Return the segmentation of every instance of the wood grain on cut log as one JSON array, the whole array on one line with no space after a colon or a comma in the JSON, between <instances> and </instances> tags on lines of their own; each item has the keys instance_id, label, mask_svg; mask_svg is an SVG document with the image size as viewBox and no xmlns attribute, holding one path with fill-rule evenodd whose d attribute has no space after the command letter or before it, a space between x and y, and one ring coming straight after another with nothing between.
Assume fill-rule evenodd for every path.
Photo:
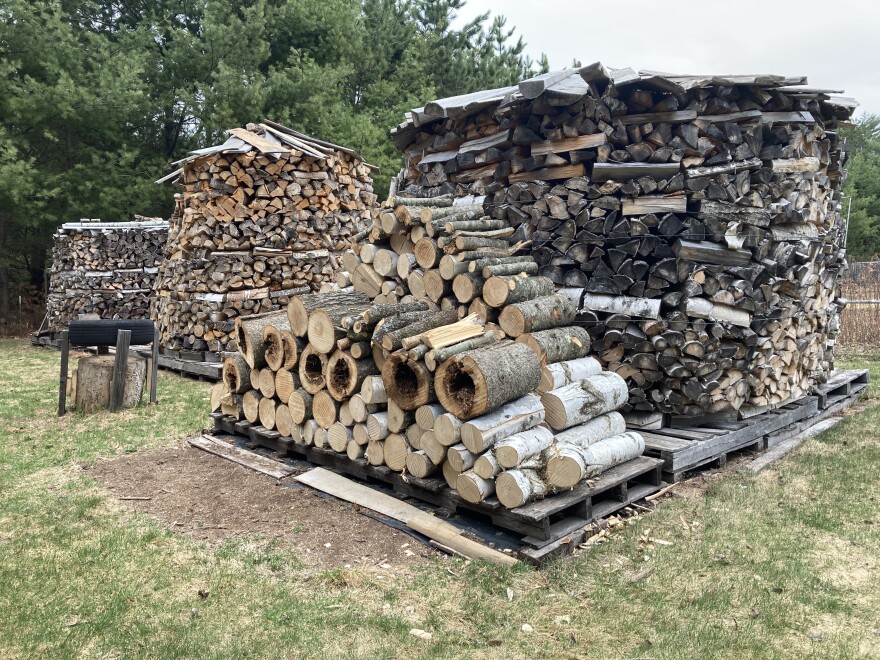
<instances>
[{"instance_id":1,"label":"wood grain on cut log","mask_svg":"<svg viewBox=\"0 0 880 660\"><path fill-rule=\"evenodd\" d=\"M495 493L495 483L494 479L487 479L480 476L473 469L458 475L456 482L456 489L459 494L465 501L476 504L481 502Z\"/></svg>"},{"instance_id":2,"label":"wood grain on cut log","mask_svg":"<svg viewBox=\"0 0 880 660\"><path fill-rule=\"evenodd\" d=\"M438 441L443 446L451 446L458 443L461 438L461 433L462 421L451 413L446 412L439 415L435 418L433 432Z\"/></svg>"},{"instance_id":3,"label":"wood grain on cut log","mask_svg":"<svg viewBox=\"0 0 880 660\"><path fill-rule=\"evenodd\" d=\"M316 350L309 343L301 353L298 370L300 381L302 388L312 395L316 394L326 386L326 368L328 359L327 355Z\"/></svg>"},{"instance_id":4,"label":"wood grain on cut log","mask_svg":"<svg viewBox=\"0 0 880 660\"><path fill-rule=\"evenodd\" d=\"M353 438L352 429L339 422L335 422L328 430L327 438L331 449L337 452L342 453L346 452L348 444Z\"/></svg>"},{"instance_id":5,"label":"wood grain on cut log","mask_svg":"<svg viewBox=\"0 0 880 660\"><path fill-rule=\"evenodd\" d=\"M280 404L276 406L275 419L275 428L282 437L289 438L293 437L293 429L295 425L292 420L288 406L284 404Z\"/></svg>"},{"instance_id":6,"label":"wood grain on cut log","mask_svg":"<svg viewBox=\"0 0 880 660\"><path fill-rule=\"evenodd\" d=\"M258 416L260 425L269 430L273 430L275 427L276 407L277 405L275 400L269 397L265 397L260 400L258 408Z\"/></svg>"},{"instance_id":7,"label":"wood grain on cut log","mask_svg":"<svg viewBox=\"0 0 880 660\"><path fill-rule=\"evenodd\" d=\"M539 455L554 443L554 435L551 430L543 426L538 426L508 437L496 443L493 447L493 452L500 466L507 469L516 467L526 460Z\"/></svg>"},{"instance_id":8,"label":"wood grain on cut log","mask_svg":"<svg viewBox=\"0 0 880 660\"><path fill-rule=\"evenodd\" d=\"M584 328L576 326L555 328L521 335L515 341L526 344L536 353L542 365L586 357L590 351L591 341L588 331Z\"/></svg>"},{"instance_id":9,"label":"wood grain on cut log","mask_svg":"<svg viewBox=\"0 0 880 660\"><path fill-rule=\"evenodd\" d=\"M438 416L443 414L445 410L439 403L434 403L421 406L415 411L415 421L422 430L433 430L435 421Z\"/></svg>"},{"instance_id":10,"label":"wood grain on cut log","mask_svg":"<svg viewBox=\"0 0 880 660\"><path fill-rule=\"evenodd\" d=\"M537 470L528 468L504 471L495 479L496 495L503 506L510 508L517 508L535 499L542 497L547 491L547 486L541 478Z\"/></svg>"},{"instance_id":11,"label":"wood grain on cut log","mask_svg":"<svg viewBox=\"0 0 880 660\"><path fill-rule=\"evenodd\" d=\"M290 370L296 366L299 356L300 351L304 348L305 342L296 336L289 330L281 333L282 347L284 358L281 368Z\"/></svg>"},{"instance_id":12,"label":"wood grain on cut log","mask_svg":"<svg viewBox=\"0 0 880 660\"><path fill-rule=\"evenodd\" d=\"M606 470L642 455L645 447L644 438L637 432L625 432L624 433L605 438L585 447L567 444L559 444L555 449L547 464L547 480L550 485L557 488L569 488L586 479L598 476Z\"/></svg>"},{"instance_id":13,"label":"wood grain on cut log","mask_svg":"<svg viewBox=\"0 0 880 660\"><path fill-rule=\"evenodd\" d=\"M474 464L473 471L480 477L486 480L493 480L503 470L492 452L488 451L478 456Z\"/></svg>"},{"instance_id":14,"label":"wood grain on cut log","mask_svg":"<svg viewBox=\"0 0 880 660\"><path fill-rule=\"evenodd\" d=\"M286 404L292 394L299 386L298 376L286 369L283 368L275 373L275 397Z\"/></svg>"},{"instance_id":15,"label":"wood grain on cut log","mask_svg":"<svg viewBox=\"0 0 880 660\"><path fill-rule=\"evenodd\" d=\"M406 439L403 435L396 433L391 433L385 438L383 446L383 458L384 464L394 471L401 472L406 468L406 457L413 451Z\"/></svg>"},{"instance_id":16,"label":"wood grain on cut log","mask_svg":"<svg viewBox=\"0 0 880 660\"><path fill-rule=\"evenodd\" d=\"M426 431L419 437L420 451L424 452L433 462L439 465L445 460L446 456L447 448L439 442L433 431Z\"/></svg>"},{"instance_id":17,"label":"wood grain on cut log","mask_svg":"<svg viewBox=\"0 0 880 660\"><path fill-rule=\"evenodd\" d=\"M313 395L301 387L292 393L288 399L287 403L293 422L299 424L303 424L307 419L311 418Z\"/></svg>"},{"instance_id":18,"label":"wood grain on cut log","mask_svg":"<svg viewBox=\"0 0 880 660\"><path fill-rule=\"evenodd\" d=\"M446 459L455 471L461 473L471 468L476 460L477 456L468 450L463 444L459 443L446 449Z\"/></svg>"},{"instance_id":19,"label":"wood grain on cut log","mask_svg":"<svg viewBox=\"0 0 880 660\"><path fill-rule=\"evenodd\" d=\"M265 328L271 325L286 324L287 316L285 312L279 311L265 314L259 314L246 317L237 317L235 321L235 334L239 349L249 366L260 368L266 365L265 356L265 346L263 340L263 333Z\"/></svg>"},{"instance_id":20,"label":"wood grain on cut log","mask_svg":"<svg viewBox=\"0 0 880 660\"><path fill-rule=\"evenodd\" d=\"M509 401L516 399L535 389L540 381L540 364L534 352L527 346L512 342L498 342L500 343L454 356L438 367L434 380L434 386L441 404L460 419L467 420L493 411Z\"/></svg>"},{"instance_id":21,"label":"wood grain on cut log","mask_svg":"<svg viewBox=\"0 0 880 660\"><path fill-rule=\"evenodd\" d=\"M434 381L433 376L422 362L410 360L406 354L394 353L386 361L382 368L382 378L387 398L393 400L402 410L414 410L435 400Z\"/></svg>"},{"instance_id":22,"label":"wood grain on cut log","mask_svg":"<svg viewBox=\"0 0 880 660\"><path fill-rule=\"evenodd\" d=\"M381 404L387 402L387 395L384 384L380 376L367 376L364 380L361 389L361 395L365 403L370 404Z\"/></svg>"},{"instance_id":23,"label":"wood grain on cut log","mask_svg":"<svg viewBox=\"0 0 880 660\"><path fill-rule=\"evenodd\" d=\"M365 457L371 466L382 466L384 462L384 440L373 440L371 439L366 446Z\"/></svg>"},{"instance_id":24,"label":"wood grain on cut log","mask_svg":"<svg viewBox=\"0 0 880 660\"><path fill-rule=\"evenodd\" d=\"M484 281L482 273L463 272L463 273L456 275L452 282L452 291L459 303L467 303L480 296L484 286Z\"/></svg>"},{"instance_id":25,"label":"wood grain on cut log","mask_svg":"<svg viewBox=\"0 0 880 660\"><path fill-rule=\"evenodd\" d=\"M319 430L321 430L317 423L314 419L308 419L302 424L303 428L303 440L306 445L315 445L315 438Z\"/></svg>"},{"instance_id":26,"label":"wood grain on cut log","mask_svg":"<svg viewBox=\"0 0 880 660\"><path fill-rule=\"evenodd\" d=\"M348 399L360 390L366 377L373 375L378 375L379 371L372 358L354 359L348 352L336 350L328 360L326 370L326 386L329 393L338 401Z\"/></svg>"},{"instance_id":27,"label":"wood grain on cut log","mask_svg":"<svg viewBox=\"0 0 880 660\"><path fill-rule=\"evenodd\" d=\"M243 393L255 386L251 382L251 369L241 353L229 353L224 357L222 371L222 381L228 391L234 393Z\"/></svg>"},{"instance_id":28,"label":"wood grain on cut log","mask_svg":"<svg viewBox=\"0 0 880 660\"><path fill-rule=\"evenodd\" d=\"M243 412L247 421L253 424L257 423L259 416L259 405L263 395L257 390L250 390L242 395L242 401Z\"/></svg>"},{"instance_id":29,"label":"wood grain on cut log","mask_svg":"<svg viewBox=\"0 0 880 660\"><path fill-rule=\"evenodd\" d=\"M337 294L325 300L320 307L310 313L308 323L308 334L309 344L317 351L323 353L329 353L334 350L337 340L345 336L345 331L341 327L341 320L344 316L358 314L370 307L370 300L361 294L351 293L349 294Z\"/></svg>"},{"instance_id":30,"label":"wood grain on cut log","mask_svg":"<svg viewBox=\"0 0 880 660\"><path fill-rule=\"evenodd\" d=\"M556 389L572 382L578 381L601 372L603 367L599 361L591 357L586 357L546 365L542 367L541 379L537 391L541 393Z\"/></svg>"},{"instance_id":31,"label":"wood grain on cut log","mask_svg":"<svg viewBox=\"0 0 880 660\"><path fill-rule=\"evenodd\" d=\"M507 306L501 313L499 317L499 323L502 329L511 337L518 337L523 334L570 324L574 319L577 311L576 306L569 298L562 294L555 295L538 298Z\"/></svg>"},{"instance_id":32,"label":"wood grain on cut log","mask_svg":"<svg viewBox=\"0 0 880 660\"><path fill-rule=\"evenodd\" d=\"M221 399L226 395L230 393L225 383L223 381L216 383L211 387L210 398L211 413L220 410L222 404Z\"/></svg>"},{"instance_id":33,"label":"wood grain on cut log","mask_svg":"<svg viewBox=\"0 0 880 660\"><path fill-rule=\"evenodd\" d=\"M273 398L275 395L275 373L270 369L267 368L260 371L259 384L259 388L264 397L269 398Z\"/></svg>"},{"instance_id":34,"label":"wood grain on cut log","mask_svg":"<svg viewBox=\"0 0 880 660\"><path fill-rule=\"evenodd\" d=\"M485 281L482 291L482 297L485 302L492 307L499 308L504 306L551 295L555 289L553 281L548 278L539 276L530 276L526 274L518 274L506 276L494 276Z\"/></svg>"},{"instance_id":35,"label":"wood grain on cut log","mask_svg":"<svg viewBox=\"0 0 880 660\"><path fill-rule=\"evenodd\" d=\"M349 459L353 461L359 460L365 457L366 446L359 444L353 440L346 446L346 454Z\"/></svg>"},{"instance_id":36,"label":"wood grain on cut log","mask_svg":"<svg viewBox=\"0 0 880 660\"><path fill-rule=\"evenodd\" d=\"M385 438L389 435L390 431L388 427L388 415L386 411L378 411L368 416L366 424L368 438L371 440L381 440Z\"/></svg>"},{"instance_id":37,"label":"wood grain on cut log","mask_svg":"<svg viewBox=\"0 0 880 660\"><path fill-rule=\"evenodd\" d=\"M424 451L416 451L408 454L406 458L406 468L409 473L418 478L425 478L431 475L437 471L439 466L430 459Z\"/></svg>"},{"instance_id":38,"label":"wood grain on cut log","mask_svg":"<svg viewBox=\"0 0 880 660\"><path fill-rule=\"evenodd\" d=\"M627 402L629 392L625 380L614 372L603 372L585 379L542 394L541 399L546 412L546 420L549 426L555 430L560 431L585 422L599 415L619 409Z\"/></svg>"},{"instance_id":39,"label":"wood grain on cut log","mask_svg":"<svg viewBox=\"0 0 880 660\"><path fill-rule=\"evenodd\" d=\"M460 433L461 442L471 451L476 454L481 453L497 442L516 433L532 428L543 422L545 418L544 407L539 396L531 393L503 406L490 414L473 419L461 424ZM434 427L439 426L440 417Z\"/></svg>"},{"instance_id":40,"label":"wood grain on cut log","mask_svg":"<svg viewBox=\"0 0 880 660\"><path fill-rule=\"evenodd\" d=\"M312 405L312 411L313 417L320 427L324 429L329 429L338 419L339 404L325 389L315 394Z\"/></svg>"}]
</instances>

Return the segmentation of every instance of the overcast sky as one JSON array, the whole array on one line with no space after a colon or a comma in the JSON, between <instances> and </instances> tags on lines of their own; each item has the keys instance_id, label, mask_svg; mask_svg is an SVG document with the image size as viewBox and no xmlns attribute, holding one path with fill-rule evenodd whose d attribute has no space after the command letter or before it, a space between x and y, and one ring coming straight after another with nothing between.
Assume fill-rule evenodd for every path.
<instances>
[{"instance_id":1,"label":"overcast sky","mask_svg":"<svg viewBox=\"0 0 880 660\"><path fill-rule=\"evenodd\" d=\"M844 90L860 102L857 112L880 114L880 2L876 0L838 0L832 3L815 0L664 0L632 0L622 3L573 0L469 0L459 19L470 19L486 11L504 15L527 44L527 54L536 60L543 51L548 55L552 69L568 67L576 57L584 64L600 61L609 66L687 74L754 74L807 75L810 86Z\"/></svg>"}]
</instances>

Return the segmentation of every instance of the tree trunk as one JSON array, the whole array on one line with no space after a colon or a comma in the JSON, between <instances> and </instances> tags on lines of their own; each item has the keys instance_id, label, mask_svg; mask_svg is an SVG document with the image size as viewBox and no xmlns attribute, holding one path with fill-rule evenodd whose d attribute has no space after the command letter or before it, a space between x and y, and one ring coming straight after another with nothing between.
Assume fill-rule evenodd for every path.
<instances>
[{"instance_id":1,"label":"tree trunk","mask_svg":"<svg viewBox=\"0 0 880 660\"><path fill-rule=\"evenodd\" d=\"M371 358L356 360L346 352L337 350L328 360L326 370L326 387L330 394L338 401L342 401L348 399L360 390L366 377L376 375L380 372Z\"/></svg>"},{"instance_id":2,"label":"tree trunk","mask_svg":"<svg viewBox=\"0 0 880 660\"><path fill-rule=\"evenodd\" d=\"M243 393L257 385L251 383L251 369L240 352L226 354L223 361L222 374L222 379L225 386L228 391L234 393Z\"/></svg>"},{"instance_id":3,"label":"tree trunk","mask_svg":"<svg viewBox=\"0 0 880 660\"><path fill-rule=\"evenodd\" d=\"M493 452L500 466L508 469L513 468L530 458L538 455L553 444L554 438L553 432L541 425L509 437L493 445Z\"/></svg>"},{"instance_id":4,"label":"tree trunk","mask_svg":"<svg viewBox=\"0 0 880 660\"><path fill-rule=\"evenodd\" d=\"M483 287L482 298L489 306L497 308L505 306L552 295L556 289L553 281L546 277L517 274L508 276L494 276L489 278Z\"/></svg>"},{"instance_id":5,"label":"tree trunk","mask_svg":"<svg viewBox=\"0 0 880 660\"><path fill-rule=\"evenodd\" d=\"M76 409L87 414L108 408L110 402L111 386L113 378L115 356L107 355L81 357L77 366L77 386L74 400ZM127 362L127 371L124 385L121 409L133 408L139 404L146 379L146 361L140 358L130 357Z\"/></svg>"},{"instance_id":6,"label":"tree trunk","mask_svg":"<svg viewBox=\"0 0 880 660\"><path fill-rule=\"evenodd\" d=\"M285 312L279 311L245 317L237 317L235 321L236 338L239 350L243 355L248 364L252 367L261 368L267 364L265 358L265 346L263 340L263 334L266 327L287 321Z\"/></svg>"},{"instance_id":7,"label":"tree trunk","mask_svg":"<svg viewBox=\"0 0 880 660\"><path fill-rule=\"evenodd\" d=\"M601 373L603 369L599 361L591 357L585 357L546 365L542 368L541 381L537 389L541 393L556 389L570 383Z\"/></svg>"}]
</instances>

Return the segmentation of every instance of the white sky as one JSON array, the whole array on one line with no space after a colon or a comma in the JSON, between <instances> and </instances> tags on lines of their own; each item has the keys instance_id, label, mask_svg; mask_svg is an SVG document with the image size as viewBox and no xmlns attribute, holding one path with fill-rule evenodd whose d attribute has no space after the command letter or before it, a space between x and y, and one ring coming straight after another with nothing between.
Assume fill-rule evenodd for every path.
<instances>
[{"instance_id":1,"label":"white sky","mask_svg":"<svg viewBox=\"0 0 880 660\"><path fill-rule=\"evenodd\" d=\"M507 28L514 27L527 44L526 53L536 60L543 51L548 55L552 70L569 66L576 57L584 64L600 61L611 67L628 67L684 74L754 74L807 75L811 86L843 90L861 103L856 112L880 114L880 0L838 0L829 3L816 0L630 0L618 3L577 0L469 0L459 17L462 22L486 11L508 17Z\"/></svg>"}]
</instances>

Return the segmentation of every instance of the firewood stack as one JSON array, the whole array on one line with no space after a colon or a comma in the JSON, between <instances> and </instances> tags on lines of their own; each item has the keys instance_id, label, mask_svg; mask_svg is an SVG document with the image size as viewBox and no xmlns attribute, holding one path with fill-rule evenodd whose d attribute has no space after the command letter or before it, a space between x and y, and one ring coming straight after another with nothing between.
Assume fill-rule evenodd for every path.
<instances>
[{"instance_id":1,"label":"firewood stack","mask_svg":"<svg viewBox=\"0 0 880 660\"><path fill-rule=\"evenodd\" d=\"M845 231L839 207L847 145L837 132L838 123L849 118L856 103L801 86L807 79L764 75L728 77L672 76L607 69L597 64L578 69L547 73L509 88L438 100L412 112L392 134L407 160L401 192L414 197L484 195L484 213L527 243L539 276L547 278L577 304L576 322L590 332L593 354L602 365L626 379L630 394L623 411L649 414L655 411L690 416L737 411L747 414L782 405L807 393L833 370L833 345L842 304L836 283L844 262Z\"/></svg>"},{"instance_id":2,"label":"firewood stack","mask_svg":"<svg viewBox=\"0 0 880 660\"><path fill-rule=\"evenodd\" d=\"M161 219L136 216L132 222L115 222L85 221L63 224L54 235L53 255L47 304L47 321L50 329L60 331L81 314L96 314L102 319L132 319L149 318L151 294L168 233L168 222Z\"/></svg>"},{"instance_id":3,"label":"firewood stack","mask_svg":"<svg viewBox=\"0 0 880 660\"><path fill-rule=\"evenodd\" d=\"M163 347L171 349L226 351L235 349L234 325L237 318L286 309L292 295L332 284L341 268L341 256L351 245L353 236L366 226L375 202L370 175L371 166L352 150L315 139L269 121L229 131L230 137L224 144L195 152L184 161L181 168L162 180L174 178L185 190L178 197L164 261L160 271L153 314L159 325Z\"/></svg>"}]
</instances>

